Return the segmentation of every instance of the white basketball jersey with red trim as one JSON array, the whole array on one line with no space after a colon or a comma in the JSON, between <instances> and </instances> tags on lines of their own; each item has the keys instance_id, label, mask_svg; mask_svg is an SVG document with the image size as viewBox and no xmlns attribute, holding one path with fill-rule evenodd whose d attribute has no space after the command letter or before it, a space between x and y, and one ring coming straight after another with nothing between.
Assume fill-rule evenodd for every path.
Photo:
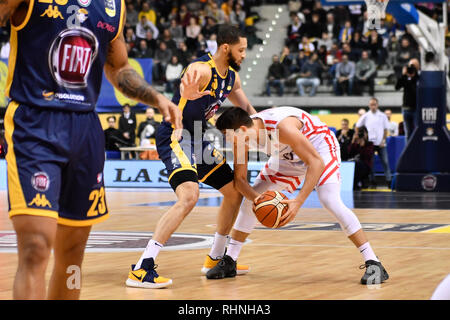
<instances>
[{"instance_id":1,"label":"white basketball jersey with red trim","mask_svg":"<svg viewBox=\"0 0 450 320\"><path fill-rule=\"evenodd\" d=\"M278 107L265 110L251 116L253 118L259 118L263 121L268 134L273 143L278 139L276 131L278 124L287 117L294 117L300 120L303 125L301 132L311 143L313 146L319 153L328 151L334 155L339 147L338 142L334 134L329 130L328 126L317 117L310 114L300 109L292 107ZM275 146L279 149L278 154L281 159L293 161L298 161L299 159L290 146L283 144L278 141Z\"/></svg>"}]
</instances>

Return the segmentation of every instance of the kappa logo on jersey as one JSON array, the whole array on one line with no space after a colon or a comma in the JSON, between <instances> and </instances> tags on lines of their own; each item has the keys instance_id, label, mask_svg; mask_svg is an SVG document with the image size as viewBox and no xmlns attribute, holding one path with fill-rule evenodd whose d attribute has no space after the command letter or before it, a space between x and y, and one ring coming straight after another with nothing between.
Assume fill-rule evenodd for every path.
<instances>
[{"instance_id":1,"label":"kappa logo on jersey","mask_svg":"<svg viewBox=\"0 0 450 320\"><path fill-rule=\"evenodd\" d=\"M64 18L56 5L55 6L51 5L49 5L49 6L44 12L41 16L41 17L46 16L50 18L56 19L57 18L64 20Z\"/></svg>"},{"instance_id":2,"label":"kappa logo on jersey","mask_svg":"<svg viewBox=\"0 0 450 320\"><path fill-rule=\"evenodd\" d=\"M51 91L52 92L47 92L45 89L42 93L42 97L43 96L45 100L50 101L52 101L54 99L55 93Z\"/></svg>"},{"instance_id":3,"label":"kappa logo on jersey","mask_svg":"<svg viewBox=\"0 0 450 320\"><path fill-rule=\"evenodd\" d=\"M98 47L98 41L94 34L89 30L85 28L66 29L58 35L51 46L49 58L49 66L54 79L61 86L69 88L83 88L87 86L87 79L92 65L97 55Z\"/></svg>"},{"instance_id":4,"label":"kappa logo on jersey","mask_svg":"<svg viewBox=\"0 0 450 320\"><path fill-rule=\"evenodd\" d=\"M52 207L49 201L46 197L45 194L41 194L37 193L35 197L28 205L31 206L35 206L45 208L45 207L52 208Z\"/></svg>"},{"instance_id":5,"label":"kappa logo on jersey","mask_svg":"<svg viewBox=\"0 0 450 320\"><path fill-rule=\"evenodd\" d=\"M44 172L38 172L34 174L33 175L31 179L31 183L34 189L40 192L44 192L48 190L49 189L50 181L49 176Z\"/></svg>"},{"instance_id":6,"label":"kappa logo on jersey","mask_svg":"<svg viewBox=\"0 0 450 320\"><path fill-rule=\"evenodd\" d=\"M111 17L115 17L116 13L116 8L115 1L113 0L104 0L105 6L105 12Z\"/></svg>"},{"instance_id":7,"label":"kappa logo on jersey","mask_svg":"<svg viewBox=\"0 0 450 320\"><path fill-rule=\"evenodd\" d=\"M92 0L78 0L78 4L83 7L86 7L90 5L91 1Z\"/></svg>"},{"instance_id":8,"label":"kappa logo on jersey","mask_svg":"<svg viewBox=\"0 0 450 320\"><path fill-rule=\"evenodd\" d=\"M108 31L109 32L114 33L116 29L115 27L105 22L99 21L97 25L97 28L103 29Z\"/></svg>"}]
</instances>

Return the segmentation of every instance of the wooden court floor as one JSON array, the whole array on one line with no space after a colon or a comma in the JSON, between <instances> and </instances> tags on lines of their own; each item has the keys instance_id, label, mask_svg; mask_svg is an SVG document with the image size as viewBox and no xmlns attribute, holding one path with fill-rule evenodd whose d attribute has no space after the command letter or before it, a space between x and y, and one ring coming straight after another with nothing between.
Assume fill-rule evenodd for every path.
<instances>
[{"instance_id":1,"label":"wooden court floor","mask_svg":"<svg viewBox=\"0 0 450 320\"><path fill-rule=\"evenodd\" d=\"M450 226L450 209L354 209L362 224L372 230L367 233L372 246L390 274L390 279L380 286L369 287L358 284L363 271L358 268L362 263L362 258L358 251L340 230L327 230L325 226L335 224L331 215L321 208L303 208L292 224L295 228L280 230L258 228L250 236L250 242L244 245L239 262L251 265L251 273L226 280L208 280L199 272L209 248L196 249L187 244L175 250L163 250L157 259L159 274L173 279L173 285L165 289L152 290L125 287L125 282L131 264L136 263L142 251L125 251L118 248L112 251L98 249L86 253L84 261L81 299L151 299L178 300L201 299L287 299L429 299L437 285L450 271ZM158 219L168 207L166 201L175 201L175 195L169 190L129 190L107 189L107 198L111 218L93 227L93 232L124 232L139 233L152 232ZM179 228L176 234L213 235L217 205L196 207ZM0 299L11 299L13 282L17 263L16 253L0 251ZM14 230L7 214L6 192L0 191L0 233ZM201 198L217 199L218 193L201 193ZM424 231L419 231L423 225L438 226ZM411 231L395 231L399 225ZM49 278L53 262L50 261L47 275ZM143 236L142 249L147 244L147 238ZM0 248L5 239L0 238ZM154 206L149 206L156 202L161 204Z\"/></svg>"}]
</instances>

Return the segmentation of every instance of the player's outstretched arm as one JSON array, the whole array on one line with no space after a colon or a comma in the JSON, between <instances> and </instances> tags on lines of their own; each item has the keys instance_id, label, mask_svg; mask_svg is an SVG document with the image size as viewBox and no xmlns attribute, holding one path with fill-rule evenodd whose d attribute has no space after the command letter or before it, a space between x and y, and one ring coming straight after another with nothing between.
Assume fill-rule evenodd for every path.
<instances>
[{"instance_id":1,"label":"player's outstretched arm","mask_svg":"<svg viewBox=\"0 0 450 320\"><path fill-rule=\"evenodd\" d=\"M234 85L232 90L228 97L228 98L234 106L242 108L244 110L251 115L256 113L256 111L248 99L241 85L241 81L238 73L235 73L236 77Z\"/></svg>"},{"instance_id":2,"label":"player's outstretched arm","mask_svg":"<svg viewBox=\"0 0 450 320\"><path fill-rule=\"evenodd\" d=\"M165 120L173 124L175 129L182 129L181 113L178 107L163 95L157 91L140 76L129 64L125 41L121 31L120 36L109 44L107 59L104 68L105 74L110 83L126 96L142 103L158 108Z\"/></svg>"},{"instance_id":3,"label":"player's outstretched arm","mask_svg":"<svg viewBox=\"0 0 450 320\"><path fill-rule=\"evenodd\" d=\"M0 0L0 27L6 26L11 17L16 13L16 11L22 3L26 6L28 5L29 1L30 0ZM22 21L25 17L26 13L26 7L22 9L23 13L23 18L18 15L17 19ZM14 26L15 25L19 25L21 21L13 21Z\"/></svg>"},{"instance_id":4,"label":"player's outstretched arm","mask_svg":"<svg viewBox=\"0 0 450 320\"><path fill-rule=\"evenodd\" d=\"M247 178L248 164L248 154L249 148L247 144L243 141L238 141L238 138L235 137L233 145L234 163L234 185L237 190L246 198L252 201L254 201L260 194L253 189L248 182Z\"/></svg>"},{"instance_id":5,"label":"player's outstretched arm","mask_svg":"<svg viewBox=\"0 0 450 320\"><path fill-rule=\"evenodd\" d=\"M297 118L289 117L280 122L278 126L279 132L279 139L281 143L289 145L295 153L305 164L308 168L304 184L298 195L295 199L280 201L289 205L288 211L282 216L279 227L285 225L293 220L306 199L316 186L319 179L323 172L325 165L321 157L307 138L300 131L303 125Z\"/></svg>"}]
</instances>

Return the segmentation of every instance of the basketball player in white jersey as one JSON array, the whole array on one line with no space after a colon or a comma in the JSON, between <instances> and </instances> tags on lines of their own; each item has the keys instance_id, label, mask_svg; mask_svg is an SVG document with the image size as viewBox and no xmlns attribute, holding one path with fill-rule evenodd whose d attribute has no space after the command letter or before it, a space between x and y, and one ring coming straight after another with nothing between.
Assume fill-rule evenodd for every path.
<instances>
[{"instance_id":1,"label":"basketball player in white jersey","mask_svg":"<svg viewBox=\"0 0 450 320\"><path fill-rule=\"evenodd\" d=\"M340 182L339 169L341 161L339 144L334 134L320 119L297 108L287 107L280 107L265 110L251 116L239 108L230 108L219 117L215 126L226 134L227 140L233 143L234 155L234 182L237 189L245 198L232 231L227 253L218 264L207 273L207 279L218 279L236 276L236 261L245 240L254 228L257 220L252 208L255 200L267 190L280 191L284 190L295 191L304 179L304 184L295 199L281 201L288 206L287 212L282 215L278 226L282 227L292 221L311 192L316 189L321 203L338 221L343 231L359 250L364 259L366 271L361 280L361 284L380 284L390 277L375 254L368 241L355 214L345 206L340 197ZM271 145L270 158L256 179L252 188L247 181L247 166L249 145L255 145L259 149Z\"/></svg>"}]
</instances>

